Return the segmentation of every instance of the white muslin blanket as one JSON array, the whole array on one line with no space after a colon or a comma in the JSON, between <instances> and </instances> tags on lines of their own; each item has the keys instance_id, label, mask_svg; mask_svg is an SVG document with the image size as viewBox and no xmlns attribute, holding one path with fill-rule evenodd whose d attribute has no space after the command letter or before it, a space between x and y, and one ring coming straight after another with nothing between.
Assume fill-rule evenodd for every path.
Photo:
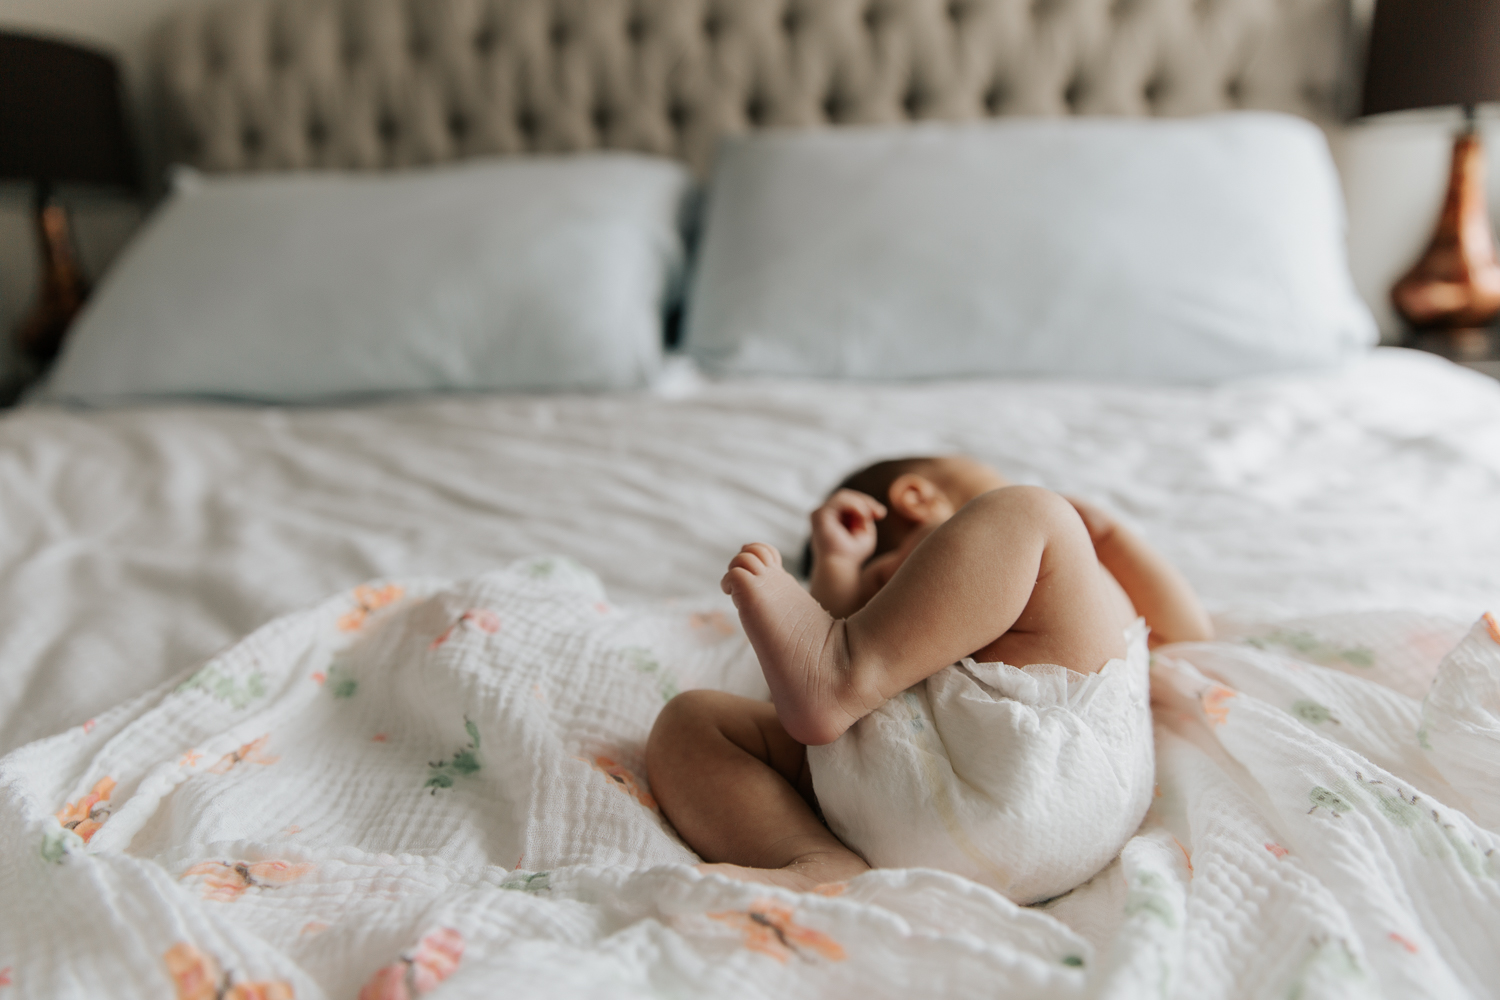
<instances>
[{"instance_id":1,"label":"white muslin blanket","mask_svg":"<svg viewBox=\"0 0 1500 1000\"><path fill-rule=\"evenodd\" d=\"M1113 859L1140 824L1153 796L1154 766L1147 629L1140 618L1126 631L1126 657L1109 660L1097 673L1085 674L1052 663L1019 667L964 659L891 699L830 744L807 749L817 801L831 830L876 868L933 867L963 875L1023 904L1058 896L1085 882Z\"/></svg>"},{"instance_id":2,"label":"white muslin blanket","mask_svg":"<svg viewBox=\"0 0 1500 1000\"><path fill-rule=\"evenodd\" d=\"M642 747L659 707L678 690L702 685L765 698L760 671L721 594L697 604L615 607L592 574L565 560L542 557L458 583L417 580L371 583L270 623L188 675L72 729L0 758L0 997L397 1000L510 997L1040 998L1485 997L1500 983L1500 793L1500 624L1483 620L1468 633L1414 615L1348 616L1264 629L1231 642L1160 648L1152 665L1158 795L1116 862L1066 896L1029 908L949 871L882 868L808 895L703 874L656 806L641 769Z\"/></svg>"}]
</instances>

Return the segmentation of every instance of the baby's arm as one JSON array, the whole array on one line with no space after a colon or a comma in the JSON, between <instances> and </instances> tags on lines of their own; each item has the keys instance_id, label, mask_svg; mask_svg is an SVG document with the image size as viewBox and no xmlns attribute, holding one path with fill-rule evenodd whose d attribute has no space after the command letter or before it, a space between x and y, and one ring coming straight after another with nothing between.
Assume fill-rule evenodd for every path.
<instances>
[{"instance_id":1,"label":"baby's arm","mask_svg":"<svg viewBox=\"0 0 1500 1000\"><path fill-rule=\"evenodd\" d=\"M1101 509L1069 497L1087 527L1099 561L1116 579L1151 630L1150 646L1173 642L1210 640L1215 636L1211 620L1185 577L1145 541Z\"/></svg>"},{"instance_id":2,"label":"baby's arm","mask_svg":"<svg viewBox=\"0 0 1500 1000\"><path fill-rule=\"evenodd\" d=\"M876 548L876 522L886 516L886 507L868 495L847 489L838 491L811 515L811 543L813 554L813 566L809 590L815 600L835 619L846 618L859 609L861 568Z\"/></svg>"}]
</instances>

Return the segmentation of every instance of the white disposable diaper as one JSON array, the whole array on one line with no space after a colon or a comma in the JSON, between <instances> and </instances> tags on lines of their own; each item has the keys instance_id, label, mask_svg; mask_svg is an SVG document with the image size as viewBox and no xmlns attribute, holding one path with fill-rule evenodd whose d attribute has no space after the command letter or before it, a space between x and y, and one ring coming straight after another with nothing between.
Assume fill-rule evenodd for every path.
<instances>
[{"instance_id":1,"label":"white disposable diaper","mask_svg":"<svg viewBox=\"0 0 1500 1000\"><path fill-rule=\"evenodd\" d=\"M1149 695L1149 655L1144 622L1139 619L1126 630L1127 656L1110 660L1097 674L1083 674L1054 664L1015 666L964 659L894 697L829 745L807 748L816 796L831 830L875 867L934 867L982 882L1021 904L1052 898L1083 883L1112 860L1140 824L1154 793L1154 753Z\"/></svg>"}]
</instances>

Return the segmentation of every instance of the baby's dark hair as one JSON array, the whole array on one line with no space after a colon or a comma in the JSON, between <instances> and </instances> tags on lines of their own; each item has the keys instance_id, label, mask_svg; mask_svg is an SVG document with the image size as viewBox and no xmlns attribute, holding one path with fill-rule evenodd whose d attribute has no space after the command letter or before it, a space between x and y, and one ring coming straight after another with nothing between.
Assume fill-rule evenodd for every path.
<instances>
[{"instance_id":1,"label":"baby's dark hair","mask_svg":"<svg viewBox=\"0 0 1500 1000\"><path fill-rule=\"evenodd\" d=\"M883 504L888 505L891 485L901 476L911 473L920 473L931 465L933 459L929 457L907 457L878 462L850 474L830 492L829 497L841 489L848 489L867 494ZM880 555L896 547L894 518L888 516L877 523L877 543L874 555ZM810 578L813 570L814 558L810 536L804 546L801 569L804 578Z\"/></svg>"}]
</instances>

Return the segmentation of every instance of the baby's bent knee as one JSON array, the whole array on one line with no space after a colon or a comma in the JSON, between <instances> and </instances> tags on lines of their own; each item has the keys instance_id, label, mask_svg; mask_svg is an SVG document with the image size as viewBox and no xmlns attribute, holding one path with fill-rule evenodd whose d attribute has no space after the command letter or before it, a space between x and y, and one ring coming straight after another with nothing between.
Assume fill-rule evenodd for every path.
<instances>
[{"instance_id":1,"label":"baby's bent knee","mask_svg":"<svg viewBox=\"0 0 1500 1000\"><path fill-rule=\"evenodd\" d=\"M648 779L653 785L667 777L685 760L694 756L694 748L701 744L711 727L710 696L717 692L694 690L681 693L669 700L659 713L647 738L644 755Z\"/></svg>"},{"instance_id":2,"label":"baby's bent knee","mask_svg":"<svg viewBox=\"0 0 1500 1000\"><path fill-rule=\"evenodd\" d=\"M695 745L715 735L734 733L769 713L774 717L774 708L768 704L719 690L695 689L678 694L669 700L658 715L647 741L647 755L665 750L670 746Z\"/></svg>"},{"instance_id":3,"label":"baby's bent knee","mask_svg":"<svg viewBox=\"0 0 1500 1000\"><path fill-rule=\"evenodd\" d=\"M693 729L702 727L713 718L716 696L722 693L708 690L690 690L676 695L665 704L653 724L647 747L649 753L653 744Z\"/></svg>"},{"instance_id":4,"label":"baby's bent knee","mask_svg":"<svg viewBox=\"0 0 1500 1000\"><path fill-rule=\"evenodd\" d=\"M1061 495L1038 486L1011 486L989 492L971 501L962 512L982 523L1005 526L1013 530L1021 526L1035 532L1043 539L1075 536L1087 537L1087 530L1073 505Z\"/></svg>"},{"instance_id":5,"label":"baby's bent knee","mask_svg":"<svg viewBox=\"0 0 1500 1000\"><path fill-rule=\"evenodd\" d=\"M995 514L1022 515L1048 520L1062 516L1069 512L1077 514L1071 504L1059 494L1040 486L1016 485L993 490L970 501L970 506Z\"/></svg>"}]
</instances>

